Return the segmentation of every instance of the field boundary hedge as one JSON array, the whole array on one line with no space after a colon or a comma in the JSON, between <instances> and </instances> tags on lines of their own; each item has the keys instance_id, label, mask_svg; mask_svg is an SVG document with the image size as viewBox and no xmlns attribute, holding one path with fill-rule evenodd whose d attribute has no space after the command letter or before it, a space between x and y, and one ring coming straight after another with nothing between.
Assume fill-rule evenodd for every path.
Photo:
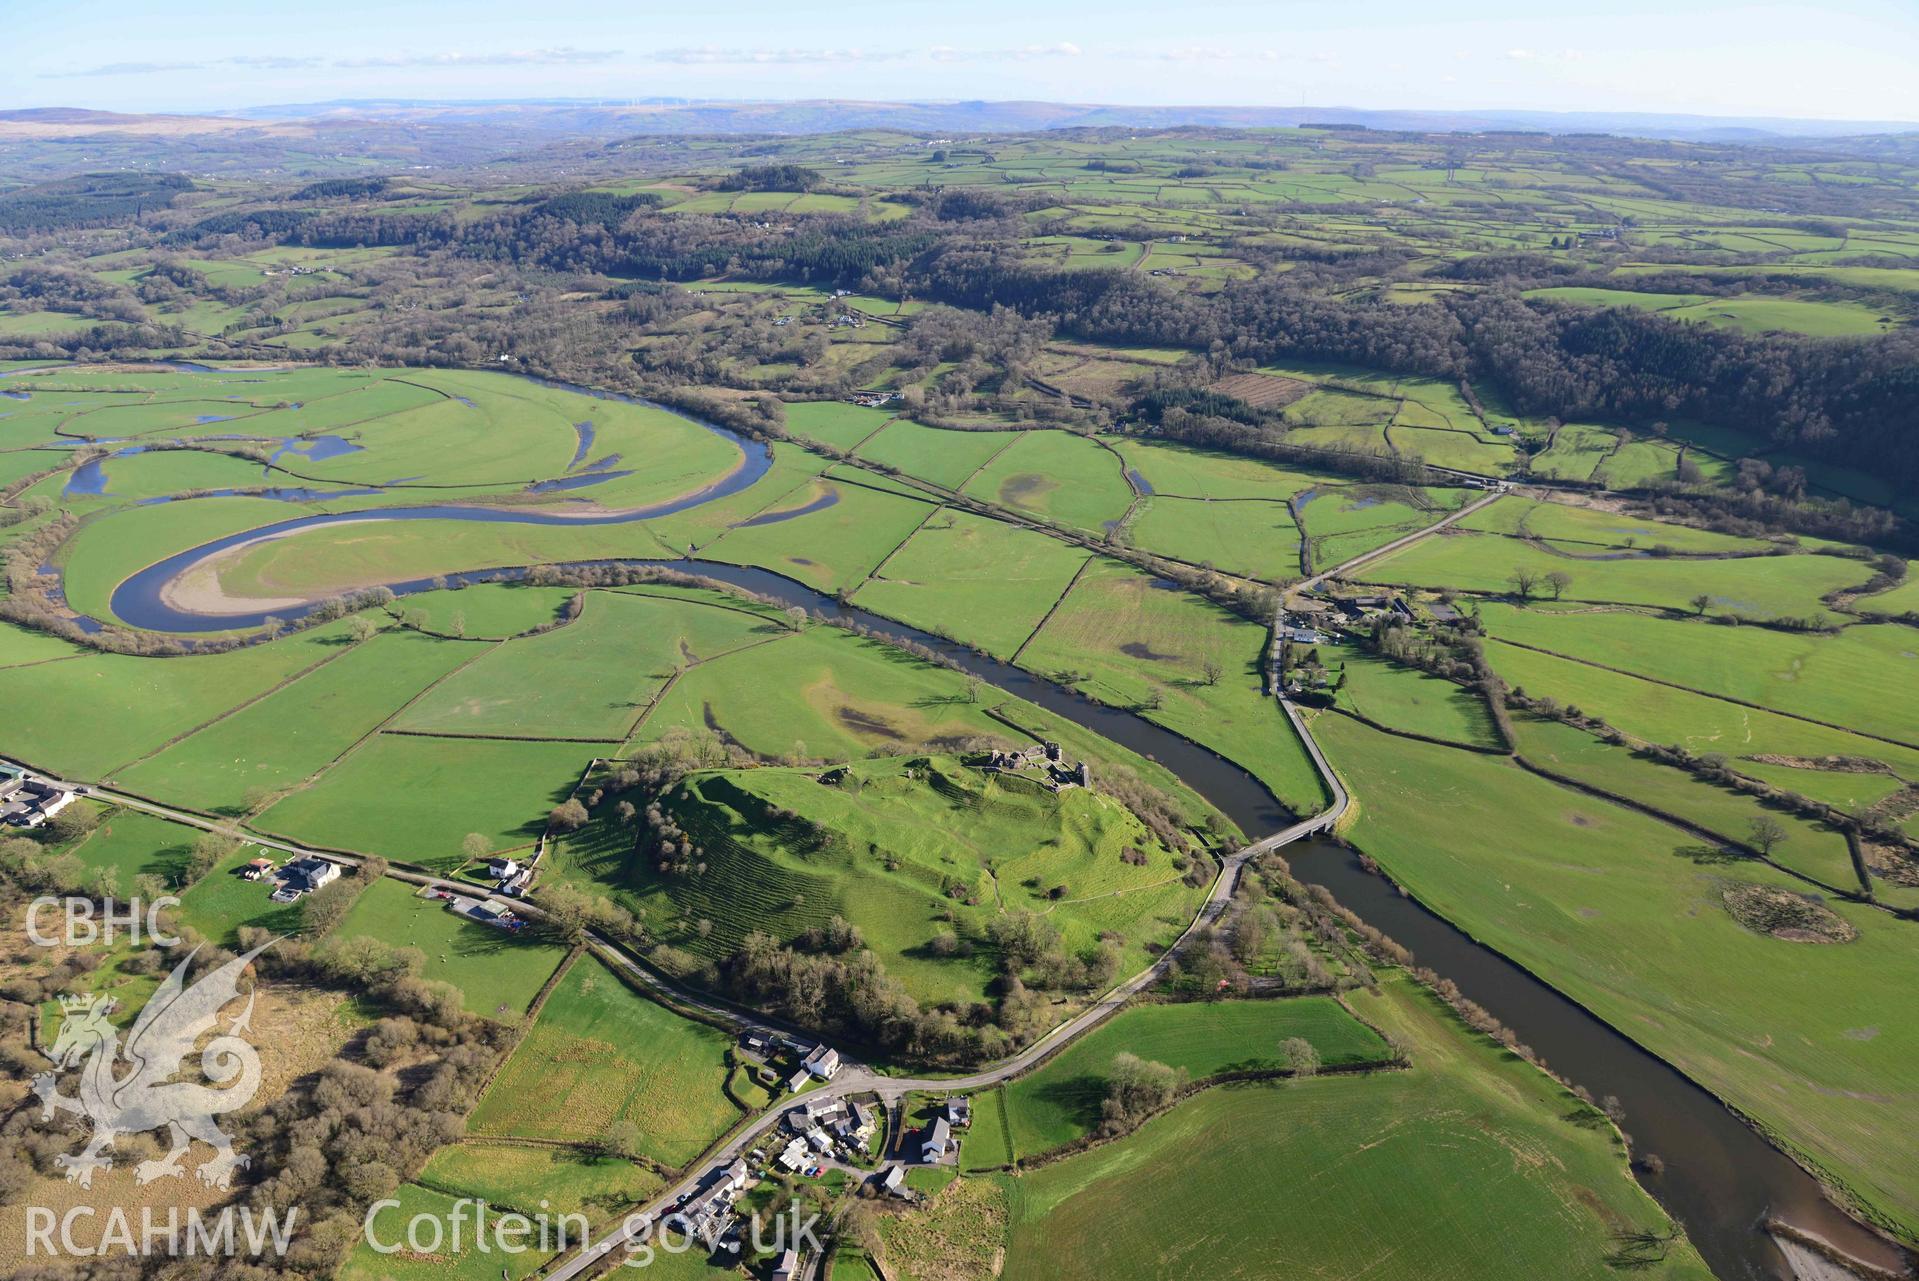
<instances>
[{"instance_id":1,"label":"field boundary hedge","mask_svg":"<svg viewBox=\"0 0 1919 1281\"><path fill-rule=\"evenodd\" d=\"M1745 842L1705 827L1693 821L1650 804L1559 773L1529 760L1522 754L1515 753L1512 759L1523 769L1548 781L1640 813L1699 838L1737 851L1741 856L1849 900L1879 906L1861 889L1846 890L1780 864Z\"/></svg>"},{"instance_id":2,"label":"field boundary hedge","mask_svg":"<svg viewBox=\"0 0 1919 1281\"><path fill-rule=\"evenodd\" d=\"M1909 750L1919 751L1919 743L1909 742L1854 727L1810 717L1728 695L1710 692L1676 682L1655 677L1514 640L1493 636L1495 642L1655 685L1674 689L1748 709L1759 711Z\"/></svg>"},{"instance_id":3,"label":"field boundary hedge","mask_svg":"<svg viewBox=\"0 0 1919 1281\"><path fill-rule=\"evenodd\" d=\"M353 652L363 641L346 646L334 653L325 654L312 663L286 676L267 689L170 738L144 753L105 772L104 778L111 779L120 771L129 769L154 757L200 732L236 715L269 697L297 683L305 677Z\"/></svg>"},{"instance_id":4,"label":"field boundary hedge","mask_svg":"<svg viewBox=\"0 0 1919 1281\"><path fill-rule=\"evenodd\" d=\"M1238 1070L1214 1074L1188 1082L1177 1091L1167 1103L1140 1118L1126 1131L1115 1135L1090 1134L1029 1158L1020 1158L1009 1140L1009 1150L1016 1152L1010 1164L968 1172L975 1175L999 1171L1023 1173L1108 1144L1130 1138L1148 1123L1172 1111L1181 1104L1206 1091L1237 1085L1248 1085L1295 1078L1301 1075L1286 1068ZM1362 1076L1409 1070L1412 1062L1402 1056L1370 1062L1324 1066L1310 1076Z\"/></svg>"},{"instance_id":5,"label":"field boundary hedge","mask_svg":"<svg viewBox=\"0 0 1919 1281\"><path fill-rule=\"evenodd\" d=\"M1510 754L1508 750L1498 746L1466 743L1434 736L1381 723L1354 709L1332 704L1326 709L1353 719L1375 730L1394 736L1439 746L1494 756L1505 756Z\"/></svg>"},{"instance_id":6,"label":"field boundary hedge","mask_svg":"<svg viewBox=\"0 0 1919 1281\"><path fill-rule=\"evenodd\" d=\"M544 1006L559 983L571 970L585 950L584 945L575 944L547 979L527 1007L523 1024L515 1040L513 1051L498 1056L479 1087L476 1097L482 1098L493 1085L497 1077L524 1042L526 1033L537 1020Z\"/></svg>"}]
</instances>

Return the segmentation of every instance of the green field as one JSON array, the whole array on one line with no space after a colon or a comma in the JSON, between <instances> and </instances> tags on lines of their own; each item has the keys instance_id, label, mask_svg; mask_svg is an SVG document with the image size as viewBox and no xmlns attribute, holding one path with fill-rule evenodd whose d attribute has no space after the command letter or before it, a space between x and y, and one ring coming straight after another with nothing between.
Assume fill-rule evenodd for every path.
<instances>
[{"instance_id":1,"label":"green field","mask_svg":"<svg viewBox=\"0 0 1919 1281\"><path fill-rule=\"evenodd\" d=\"M1888 329L1883 310L1859 303L1755 296L1720 297L1692 294L1642 293L1616 289L1575 287L1529 290L1526 297L1591 306L1623 306L1657 311L1670 318L1751 332L1784 331L1814 337L1851 337L1878 334Z\"/></svg>"},{"instance_id":2,"label":"green field","mask_svg":"<svg viewBox=\"0 0 1919 1281\"><path fill-rule=\"evenodd\" d=\"M1300 494L1293 504L1301 525L1312 546L1312 559L1315 569L1325 569L1364 553L1432 523L1446 509L1457 505L1461 490L1414 489L1402 486L1367 485L1315 487Z\"/></svg>"},{"instance_id":3,"label":"green field","mask_svg":"<svg viewBox=\"0 0 1919 1281\"><path fill-rule=\"evenodd\" d=\"M1853 606L1863 613L1885 615L1895 617L1903 615L1919 615L1919 575L1914 575L1888 591L1858 599Z\"/></svg>"},{"instance_id":4,"label":"green field","mask_svg":"<svg viewBox=\"0 0 1919 1281\"><path fill-rule=\"evenodd\" d=\"M1319 777L1277 706L1262 694L1261 658L1266 639L1265 629L1116 562L1100 561L1089 568L1019 657L1021 665L1076 687L1105 702L1128 707L1244 765L1298 813L1313 812L1324 803Z\"/></svg>"},{"instance_id":5,"label":"green field","mask_svg":"<svg viewBox=\"0 0 1919 1281\"><path fill-rule=\"evenodd\" d=\"M1692 612L1691 600L1698 595L1708 596L1710 612L1766 619L1786 617L1823 621L1837 618L1820 603L1826 594L1863 583L1871 574L1864 565L1837 556L1809 555L1702 560L1642 557L1583 561L1544 551L1513 537L1449 532L1394 552L1359 569L1355 576L1367 582L1499 595L1512 592L1511 575L1524 568L1540 579L1554 571L1570 574L1572 581L1565 591L1566 600L1651 606L1683 613Z\"/></svg>"},{"instance_id":6,"label":"green field","mask_svg":"<svg viewBox=\"0 0 1919 1281\"><path fill-rule=\"evenodd\" d=\"M183 922L222 946L233 947L237 944L237 930L244 925L265 928L277 934L299 934L301 926L301 910L298 904L277 904L270 900L273 884L246 880L238 872L252 859L268 852L249 844L235 851L185 891L179 911Z\"/></svg>"},{"instance_id":7,"label":"green field","mask_svg":"<svg viewBox=\"0 0 1919 1281\"><path fill-rule=\"evenodd\" d=\"M1089 438L1062 431L1035 431L1025 434L996 456L964 488L968 495L1088 532L1101 533L1124 516L1134 496L1123 473L1122 460L1113 452Z\"/></svg>"},{"instance_id":8,"label":"green field","mask_svg":"<svg viewBox=\"0 0 1919 1281\"><path fill-rule=\"evenodd\" d=\"M673 1168L686 1165L740 1116L722 1091L729 1038L723 1033L684 1018L640 995L591 955L576 961L548 998L521 1045L496 1076L471 1118L470 1129L479 1135L579 1143L606 1134L615 1123L630 1122L639 1130L640 1154Z\"/></svg>"},{"instance_id":9,"label":"green field","mask_svg":"<svg viewBox=\"0 0 1919 1281\"><path fill-rule=\"evenodd\" d=\"M587 593L580 617L541 635L514 640L471 656L472 661L406 709L395 722L397 728L430 733L620 741L676 668L699 662L780 630L776 625L748 611L714 607L699 600L598 591Z\"/></svg>"},{"instance_id":10,"label":"green field","mask_svg":"<svg viewBox=\"0 0 1919 1281\"><path fill-rule=\"evenodd\" d=\"M1662 1212L1625 1172L1622 1146L1611 1127L1575 1124L1584 1109L1551 1079L1466 1032L1430 998L1395 978L1379 997L1359 997L1362 1012L1412 1045L1411 1071L1209 1090L1145 1125L1138 1133L1003 1183L1007 1278L1214 1278L1230 1254L1230 1275L1472 1279L1494 1276L1611 1277L1621 1229L1670 1232ZM1682 1239L1647 1273L1705 1279L1710 1274Z\"/></svg>"},{"instance_id":11,"label":"green field","mask_svg":"<svg viewBox=\"0 0 1919 1281\"><path fill-rule=\"evenodd\" d=\"M508 742L380 734L339 761L311 784L289 794L258 817L258 827L320 846L374 853L446 872L462 862L461 844L466 834L479 832L499 850L529 845L543 829L548 811L565 799L595 750L580 743Z\"/></svg>"},{"instance_id":12,"label":"green field","mask_svg":"<svg viewBox=\"0 0 1919 1281\"><path fill-rule=\"evenodd\" d=\"M1019 432L962 431L933 428L902 418L894 421L858 449L859 459L892 468L955 491L988 461L1019 438Z\"/></svg>"},{"instance_id":13,"label":"green field","mask_svg":"<svg viewBox=\"0 0 1919 1281\"><path fill-rule=\"evenodd\" d=\"M886 425L894 417L889 411L870 409L837 401L813 401L787 404L784 408L786 428L791 434L850 450Z\"/></svg>"},{"instance_id":14,"label":"green field","mask_svg":"<svg viewBox=\"0 0 1919 1281\"><path fill-rule=\"evenodd\" d=\"M400 1247L392 1252L377 1252L362 1232L354 1232L352 1248L336 1275L340 1281L501 1281L518 1281L533 1274L554 1252L531 1249L515 1254L477 1248L473 1238L473 1210L467 1206L463 1234L456 1243L452 1230L460 1196L406 1182L390 1195L399 1204L382 1207L371 1222L372 1238L383 1246ZM422 1222L413 1241L420 1249L408 1248L408 1226L418 1219ZM438 1225L443 1235L436 1239L431 1225ZM537 1242L537 1232L526 1241Z\"/></svg>"},{"instance_id":15,"label":"green field","mask_svg":"<svg viewBox=\"0 0 1919 1281\"><path fill-rule=\"evenodd\" d=\"M1773 861L1837 891L1858 894L1861 890L1843 833L1780 808L1764 806L1754 798L1632 753L1629 749L1609 746L1588 732L1553 721L1523 716L1515 717L1516 744L1522 757L1552 772L1677 817L1730 842L1747 842L1755 820L1768 816L1785 834L1771 854Z\"/></svg>"},{"instance_id":16,"label":"green field","mask_svg":"<svg viewBox=\"0 0 1919 1281\"><path fill-rule=\"evenodd\" d=\"M1494 640L1486 645L1486 658L1509 685L1580 708L1641 741L1680 745L1697 754L1717 753L1738 759L1764 755L1804 758L1839 756L1881 761L1903 777L1919 777L1919 751L1759 708L1746 706Z\"/></svg>"},{"instance_id":17,"label":"green field","mask_svg":"<svg viewBox=\"0 0 1919 1281\"><path fill-rule=\"evenodd\" d=\"M1575 555L1588 555L1617 550L1665 550L1686 553L1755 553L1767 550L1768 543L1645 517L1554 502L1539 501L1509 494L1458 522L1458 529L1528 536Z\"/></svg>"},{"instance_id":18,"label":"green field","mask_svg":"<svg viewBox=\"0 0 1919 1281\"><path fill-rule=\"evenodd\" d=\"M1321 660L1346 681L1336 694L1336 704L1386 727L1473 746L1499 747L1486 704L1480 694L1455 682L1379 657L1356 647L1321 648Z\"/></svg>"},{"instance_id":19,"label":"green field","mask_svg":"<svg viewBox=\"0 0 1919 1281\"><path fill-rule=\"evenodd\" d=\"M1337 481L1334 476L1300 471L1260 460L1150 440L1119 438L1112 441L1130 467L1140 473L1155 494L1187 498L1287 500L1302 491Z\"/></svg>"},{"instance_id":20,"label":"green field","mask_svg":"<svg viewBox=\"0 0 1919 1281\"><path fill-rule=\"evenodd\" d=\"M558 946L523 939L506 931L458 917L440 902L419 897L412 887L385 878L368 887L333 933L336 939L366 935L393 946L417 948L425 959L422 978L450 983L461 991L469 1011L509 1023L518 1022L565 954Z\"/></svg>"},{"instance_id":21,"label":"green field","mask_svg":"<svg viewBox=\"0 0 1919 1281\"><path fill-rule=\"evenodd\" d=\"M1331 997L1311 996L1286 999L1133 1006L1004 1088L1004 1102L982 1099L974 1137L1003 1108L1015 1156L1025 1161L1091 1133L1097 1125L1106 1085L1104 1073L1117 1053L1126 1052L1185 1071L1194 1081L1227 1072L1273 1070L1283 1067L1279 1047L1287 1038L1302 1037L1314 1045L1326 1067L1388 1060L1392 1051L1373 1029L1358 1021ZM970 1143L961 1151L969 1163L978 1162L981 1154Z\"/></svg>"},{"instance_id":22,"label":"green field","mask_svg":"<svg viewBox=\"0 0 1919 1281\"><path fill-rule=\"evenodd\" d=\"M82 779L97 779L342 652L342 627L331 624L268 644L217 654L156 659L93 653L58 662L0 669L0 701L9 709L8 751L42 768L65 772Z\"/></svg>"},{"instance_id":23,"label":"green field","mask_svg":"<svg viewBox=\"0 0 1919 1281\"><path fill-rule=\"evenodd\" d=\"M254 799L298 784L321 771L427 687L479 653L479 648L402 632L384 634L357 646L341 646L339 656L291 683L117 774L118 783L136 793L200 809L235 814L245 813Z\"/></svg>"},{"instance_id":24,"label":"green field","mask_svg":"<svg viewBox=\"0 0 1919 1281\"><path fill-rule=\"evenodd\" d=\"M1087 552L1017 526L950 509L938 514L875 571L854 597L856 604L934 633L954 637L1003 659L1013 655L1059 598L1089 556Z\"/></svg>"},{"instance_id":25,"label":"green field","mask_svg":"<svg viewBox=\"0 0 1919 1281\"><path fill-rule=\"evenodd\" d=\"M135 876L157 875L168 887L176 886L184 874L197 833L191 829L139 812L117 808L104 815L98 828L70 851L89 869L98 872L111 871L118 881L118 893L123 896L132 892Z\"/></svg>"},{"instance_id":26,"label":"green field","mask_svg":"<svg viewBox=\"0 0 1919 1281\"><path fill-rule=\"evenodd\" d=\"M700 550L703 557L732 563L760 565L828 593L855 587L934 513L934 505L866 486L817 479L782 497ZM813 501L831 498L831 505L807 511Z\"/></svg>"},{"instance_id":27,"label":"green field","mask_svg":"<svg viewBox=\"0 0 1919 1281\"><path fill-rule=\"evenodd\" d=\"M410 594L392 607L393 613L414 619L421 630L444 635L457 635L472 639L508 639L548 625L560 618L569 600L577 594L577 589L533 586L516 583L488 583L437 591L431 590Z\"/></svg>"},{"instance_id":28,"label":"green field","mask_svg":"<svg viewBox=\"0 0 1919 1281\"><path fill-rule=\"evenodd\" d=\"M451 1195L481 1198L493 1207L537 1214L543 1204L549 1216L584 1214L592 1225L603 1224L629 1207L646 1201L664 1187L664 1179L648 1168L621 1158L586 1156L567 1148L472 1139L442 1147L427 1163L416 1180L423 1186Z\"/></svg>"},{"instance_id":29,"label":"green field","mask_svg":"<svg viewBox=\"0 0 1919 1281\"><path fill-rule=\"evenodd\" d=\"M1919 636L1903 627L1854 625L1835 635L1787 633L1763 628L1715 626L1694 621L1675 621L1626 612L1571 613L1494 604L1487 604L1480 614L1490 634L1510 642L1815 721L1822 721L1901 741L1919 750Z\"/></svg>"},{"instance_id":30,"label":"green field","mask_svg":"<svg viewBox=\"0 0 1919 1281\"><path fill-rule=\"evenodd\" d=\"M1125 530L1126 541L1142 549L1169 558L1269 582L1298 574L1300 533L1284 503L1275 501L1217 501L1157 496L1147 499Z\"/></svg>"},{"instance_id":31,"label":"green field","mask_svg":"<svg viewBox=\"0 0 1919 1281\"><path fill-rule=\"evenodd\" d=\"M1914 1098L1885 1088L1911 1054L1911 1035L1898 1013L1917 974L1907 924L1827 896L1824 906L1858 935L1844 943L1796 942L1747 929L1725 907L1724 894L1747 884L1804 893L1806 884L1759 864L1698 857L1697 839L1632 811L1557 786L1495 758L1392 738L1338 716L1320 715L1313 729L1360 803L1347 835L1422 902L1544 979L1733 1104L1882 1221L1910 1226L1919 1219L1919 1191L1899 1136L1911 1123Z\"/></svg>"}]
</instances>

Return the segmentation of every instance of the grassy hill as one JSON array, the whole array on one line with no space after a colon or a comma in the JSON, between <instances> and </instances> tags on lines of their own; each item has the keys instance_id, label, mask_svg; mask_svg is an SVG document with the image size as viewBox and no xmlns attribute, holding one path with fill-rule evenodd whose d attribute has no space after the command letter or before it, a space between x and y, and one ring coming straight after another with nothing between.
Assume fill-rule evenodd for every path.
<instances>
[{"instance_id":1,"label":"grassy hill","mask_svg":"<svg viewBox=\"0 0 1919 1281\"><path fill-rule=\"evenodd\" d=\"M819 770L781 767L699 772L662 799L661 811L682 829L694 852L677 856L691 866L663 873L657 838L636 827L608 831L615 818L601 814L597 830L565 843L556 866L560 874L611 886L670 942L713 960L727 956L754 929L789 940L840 915L860 929L869 948L922 1001L978 999L996 967L987 931L994 916L1032 912L1058 928L1068 949L1085 950L1105 935L1122 940L1122 973L1143 967L1151 944L1165 944L1186 926L1203 892L1182 882L1184 864L1123 804L1093 788L1053 792L1026 778L987 774L951 756L923 755L855 762L837 784L822 783ZM940 956L932 944L942 933L957 936L957 951Z\"/></svg>"}]
</instances>

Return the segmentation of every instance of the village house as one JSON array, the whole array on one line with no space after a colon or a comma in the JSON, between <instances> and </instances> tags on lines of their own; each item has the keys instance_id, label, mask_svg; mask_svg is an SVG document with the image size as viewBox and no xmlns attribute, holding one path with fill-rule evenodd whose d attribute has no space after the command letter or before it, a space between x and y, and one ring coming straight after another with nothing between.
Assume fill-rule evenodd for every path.
<instances>
[{"instance_id":1,"label":"village house","mask_svg":"<svg viewBox=\"0 0 1919 1281\"><path fill-rule=\"evenodd\" d=\"M951 1159L956 1153L956 1147L953 1141L950 1123L943 1115L935 1119L925 1132L921 1145L921 1161L926 1164L937 1164Z\"/></svg>"},{"instance_id":2,"label":"village house","mask_svg":"<svg viewBox=\"0 0 1919 1281\"><path fill-rule=\"evenodd\" d=\"M837 1051L821 1043L805 1056L801 1066L805 1071L822 1080L830 1080L840 1069L841 1061Z\"/></svg>"},{"instance_id":3,"label":"village house","mask_svg":"<svg viewBox=\"0 0 1919 1281\"><path fill-rule=\"evenodd\" d=\"M790 1141L776 1159L776 1164L782 1169L790 1173L797 1173L806 1166L809 1156L808 1145L804 1139L796 1137Z\"/></svg>"},{"instance_id":4,"label":"village house","mask_svg":"<svg viewBox=\"0 0 1919 1281\"><path fill-rule=\"evenodd\" d=\"M276 867L270 858L259 857L251 860L241 871L241 876L250 881L257 881L270 878Z\"/></svg>"},{"instance_id":5,"label":"village house","mask_svg":"<svg viewBox=\"0 0 1919 1281\"><path fill-rule=\"evenodd\" d=\"M771 1281L795 1281L799 1271L799 1258L796 1250L788 1248L780 1256L771 1274Z\"/></svg>"},{"instance_id":6,"label":"village house","mask_svg":"<svg viewBox=\"0 0 1919 1281\"><path fill-rule=\"evenodd\" d=\"M879 1180L880 1186L885 1193L902 1198L908 1194L905 1185L905 1170L903 1166L895 1165L888 1168Z\"/></svg>"},{"instance_id":7,"label":"village house","mask_svg":"<svg viewBox=\"0 0 1919 1281\"><path fill-rule=\"evenodd\" d=\"M20 775L8 780L8 785L0 794L5 800L0 806L0 814L9 825L30 829L38 828L65 809L75 798L75 793L47 782Z\"/></svg>"},{"instance_id":8,"label":"village house","mask_svg":"<svg viewBox=\"0 0 1919 1281\"><path fill-rule=\"evenodd\" d=\"M847 1105L839 1099L814 1098L787 1113L786 1120L788 1127L797 1132L803 1132L816 1127L835 1124L843 1118L847 1110Z\"/></svg>"},{"instance_id":9,"label":"village house","mask_svg":"<svg viewBox=\"0 0 1919 1281\"><path fill-rule=\"evenodd\" d=\"M944 1118L956 1129L970 1128L971 1112L970 1098L963 1096L952 1096L945 1101L942 1111Z\"/></svg>"},{"instance_id":10,"label":"village house","mask_svg":"<svg viewBox=\"0 0 1919 1281\"><path fill-rule=\"evenodd\" d=\"M310 855L295 860L281 869L279 886L270 897L273 901L291 902L306 894L315 892L336 880L341 872L341 865Z\"/></svg>"}]
</instances>

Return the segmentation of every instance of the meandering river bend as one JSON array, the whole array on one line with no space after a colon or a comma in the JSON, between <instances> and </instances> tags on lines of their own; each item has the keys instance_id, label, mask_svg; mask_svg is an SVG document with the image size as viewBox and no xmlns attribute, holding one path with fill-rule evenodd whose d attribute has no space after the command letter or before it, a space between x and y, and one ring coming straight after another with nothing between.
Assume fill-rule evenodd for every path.
<instances>
[{"instance_id":1,"label":"meandering river bend","mask_svg":"<svg viewBox=\"0 0 1919 1281\"><path fill-rule=\"evenodd\" d=\"M1337 843L1313 839L1290 847L1286 854L1300 880L1325 887L1344 905L1412 951L1420 963L1446 976L1534 1047L1562 1075L1598 1095L1618 1097L1638 1151L1661 1156L1664 1172L1640 1177L1681 1223L1719 1277L1729 1279L1791 1277L1784 1258L1759 1225L1770 1216L1822 1237L1848 1253L1892 1270L1902 1265L1902 1252L1828 1203L1815 1180L1700 1087L1523 969L1419 905ZM937 650L966 672L1160 762L1254 837L1278 830L1293 818L1259 782L1237 765L1129 711L1108 707L950 641L847 605L768 570L693 560L616 562L661 565L699 574ZM199 614L167 604L165 586L207 557L252 539L352 521L417 519L602 524L648 519L708 503L745 489L764 475L772 460L768 446L702 423L740 446L746 460L722 481L671 502L625 512L574 516L525 508L440 505L313 515L234 535L169 557L126 579L112 592L111 611L128 626L160 632L200 633L257 627L269 612ZM453 583L513 579L523 571L501 569L446 576ZM425 590L432 580L388 584L398 595ZM305 608L270 610L282 618L298 618ZM1290 733L1285 719L1275 713L1273 733Z\"/></svg>"}]
</instances>

